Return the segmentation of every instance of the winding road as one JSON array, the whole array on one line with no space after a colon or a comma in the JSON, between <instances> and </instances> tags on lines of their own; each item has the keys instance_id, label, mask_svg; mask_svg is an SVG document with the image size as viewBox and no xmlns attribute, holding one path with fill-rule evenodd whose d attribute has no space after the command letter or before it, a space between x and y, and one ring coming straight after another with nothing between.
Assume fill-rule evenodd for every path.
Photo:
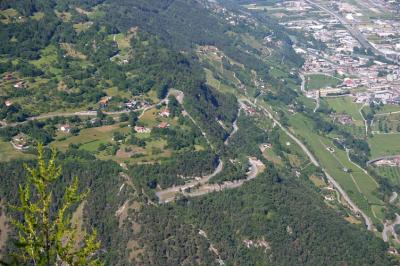
<instances>
[{"instance_id":1,"label":"winding road","mask_svg":"<svg viewBox=\"0 0 400 266\"><path fill-rule=\"evenodd\" d=\"M187 183L183 185L170 187L171 188L164 189L156 192L156 195L159 199L159 203L167 203L174 200L177 194L193 187L207 183L210 179L219 174L223 169L223 162L219 159L219 163L214 172L209 175L204 176L197 180L194 180Z\"/></svg>"},{"instance_id":2,"label":"winding road","mask_svg":"<svg viewBox=\"0 0 400 266\"><path fill-rule=\"evenodd\" d=\"M224 162L220 161L218 166L212 174L205 176L198 180L191 181L184 185L179 186L175 186L155 192L158 198L160 203L167 203L174 200L178 194L189 197L195 197L204 195L212 192L225 190L226 189L232 189L237 188L241 186L245 183L255 178L264 166L261 162L253 158L249 158L250 169L246 174L246 178L234 181L227 181L220 184L209 184L208 181L215 176L220 173L223 169L223 163Z\"/></svg>"},{"instance_id":3,"label":"winding road","mask_svg":"<svg viewBox=\"0 0 400 266\"><path fill-rule=\"evenodd\" d=\"M229 141L233 136L234 135L236 134L239 128L238 129L237 121L240 115L241 109L242 108L239 108L237 116L235 120L232 125L233 129L229 136L227 138L224 142L225 145L228 145Z\"/></svg>"},{"instance_id":4,"label":"winding road","mask_svg":"<svg viewBox=\"0 0 400 266\"><path fill-rule=\"evenodd\" d=\"M398 197L398 193L394 191L389 199L389 203L393 203L397 198Z\"/></svg>"},{"instance_id":5,"label":"winding road","mask_svg":"<svg viewBox=\"0 0 400 266\"><path fill-rule=\"evenodd\" d=\"M57 117L61 117L82 116L97 116L97 111L86 110L82 110L82 111L59 113L57 113L45 114L37 116L28 117L25 121L12 123L7 123L4 121L0 121L0 124L4 127L15 127L19 125L27 123L31 121L46 119ZM104 114L109 115L116 115L126 113L130 113L131 111L136 112L142 112L140 116L141 117L144 113L146 111L157 106L167 102L168 101L168 97L171 94L168 94L168 96L159 102L155 104L133 110L127 109L119 111L114 111L106 112L108 111L103 111ZM176 96L178 101L179 96Z\"/></svg>"},{"instance_id":6,"label":"winding road","mask_svg":"<svg viewBox=\"0 0 400 266\"><path fill-rule=\"evenodd\" d=\"M326 170L327 169L322 168L322 170L328 179L342 196L351 208L353 212L358 213L362 216L364 220L368 230L373 231L373 224L371 220L351 199L340 185ZM275 122L275 124L279 126L294 142L298 144L303 151L309 158L312 163L313 164L318 167L322 167L314 156L304 144L287 129L276 119L274 117L265 107L258 105L254 104L248 100L247 101L255 107L261 108L268 117Z\"/></svg>"},{"instance_id":7,"label":"winding road","mask_svg":"<svg viewBox=\"0 0 400 266\"><path fill-rule=\"evenodd\" d=\"M384 228L382 232L382 238L384 242L388 242L389 240L389 233L393 235L396 241L399 242L398 236L397 235L394 229L395 225L400 224L400 217L396 212L396 218L394 222L392 223L387 222L384 224Z\"/></svg>"}]
</instances>

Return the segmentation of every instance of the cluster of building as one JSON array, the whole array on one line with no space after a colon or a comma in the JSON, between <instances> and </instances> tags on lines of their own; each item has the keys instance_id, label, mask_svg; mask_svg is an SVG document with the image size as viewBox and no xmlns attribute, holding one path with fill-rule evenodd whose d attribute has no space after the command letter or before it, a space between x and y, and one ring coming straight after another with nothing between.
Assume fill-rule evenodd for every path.
<instances>
[{"instance_id":1,"label":"cluster of building","mask_svg":"<svg viewBox=\"0 0 400 266\"><path fill-rule=\"evenodd\" d=\"M379 160L374 162L374 165L377 166L387 166L396 167L400 167L400 156L393 156L395 157L390 157Z\"/></svg>"},{"instance_id":2,"label":"cluster of building","mask_svg":"<svg viewBox=\"0 0 400 266\"><path fill-rule=\"evenodd\" d=\"M126 110L133 110L142 109L146 108L150 106L149 102L142 100L131 99L123 104L123 106L119 106L120 108L125 107ZM112 100L112 96L105 96L101 98L98 103L99 107L104 109L108 107L111 100Z\"/></svg>"},{"instance_id":3,"label":"cluster of building","mask_svg":"<svg viewBox=\"0 0 400 266\"><path fill-rule=\"evenodd\" d=\"M341 23L337 18L327 13L319 13L315 16L303 16L294 10L293 19L287 18L281 24L291 29L304 31L306 35L312 36L326 45L326 49L315 49L308 47L293 46L296 52L303 55L305 61L302 71L306 74L323 74L343 80L334 88L327 87L320 90L308 92L306 96L313 98L352 93L356 97L356 101L361 103L376 102L381 102L385 104L400 104L400 69L398 65L388 63L384 60L378 61L371 56L369 51L362 49L359 43ZM382 39L379 44L372 44L382 52L386 46L392 52L396 52L400 47L400 43L391 39L400 37L400 22L389 20L378 20L367 21L362 20L363 14L359 13L358 9L344 1L336 1L330 5L335 5L340 15L355 23L360 31L368 38L375 34ZM300 7L305 12L315 8L303 0L275 4L284 7L288 10ZM351 91L357 88L363 91L355 93Z\"/></svg>"},{"instance_id":4,"label":"cluster of building","mask_svg":"<svg viewBox=\"0 0 400 266\"><path fill-rule=\"evenodd\" d=\"M333 114L332 116L333 120L338 122L339 123L343 125L349 125L353 124L353 120L351 116L346 114Z\"/></svg>"},{"instance_id":5,"label":"cluster of building","mask_svg":"<svg viewBox=\"0 0 400 266\"><path fill-rule=\"evenodd\" d=\"M361 9L357 6L352 4L347 1L331 1L331 5L338 10L339 14L343 17L350 23L356 26L359 31L372 42L374 47L391 57L395 58L400 56L400 43L397 41L400 36L400 22L395 19L386 18L382 19L370 19L363 14ZM367 1L365 4L369 11L378 15L382 14L382 12L377 6L379 6L381 10L393 11L392 7L389 2L379 1L376 6L369 5ZM400 8L399 2L396 8Z\"/></svg>"},{"instance_id":6,"label":"cluster of building","mask_svg":"<svg viewBox=\"0 0 400 266\"><path fill-rule=\"evenodd\" d=\"M126 108L127 109L132 110L139 109L143 109L148 107L151 105L146 101L141 101L133 99L125 103L124 104Z\"/></svg>"},{"instance_id":7,"label":"cluster of building","mask_svg":"<svg viewBox=\"0 0 400 266\"><path fill-rule=\"evenodd\" d=\"M150 133L152 129L144 126L135 126L134 129L137 133ZM166 118L170 117L170 110L167 108L166 108L162 110L157 114L161 117ZM160 122L160 123L157 127L157 128L161 128L163 129L171 127L169 126L171 125L167 122L163 121L164 122Z\"/></svg>"},{"instance_id":8,"label":"cluster of building","mask_svg":"<svg viewBox=\"0 0 400 266\"><path fill-rule=\"evenodd\" d=\"M12 83L13 87L13 88L17 89L26 88L26 82L21 79L17 78L12 72L8 72L4 74L2 78L2 82Z\"/></svg>"},{"instance_id":9,"label":"cluster of building","mask_svg":"<svg viewBox=\"0 0 400 266\"><path fill-rule=\"evenodd\" d=\"M241 102L240 104L240 108L244 110L248 115L255 115L257 112L254 108L245 104L246 103Z\"/></svg>"},{"instance_id":10,"label":"cluster of building","mask_svg":"<svg viewBox=\"0 0 400 266\"><path fill-rule=\"evenodd\" d=\"M204 1L203 5L204 4L206 8L213 12L218 14L224 18L230 25L235 26L236 26L242 23L249 25L255 25L256 21L250 16L246 13L242 12L235 12L226 8L226 7L222 6L216 1Z\"/></svg>"}]
</instances>

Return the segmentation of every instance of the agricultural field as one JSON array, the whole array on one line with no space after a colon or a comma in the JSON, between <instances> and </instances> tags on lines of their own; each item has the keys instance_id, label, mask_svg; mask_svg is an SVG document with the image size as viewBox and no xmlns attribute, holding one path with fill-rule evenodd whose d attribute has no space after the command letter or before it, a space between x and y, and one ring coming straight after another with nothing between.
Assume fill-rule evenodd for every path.
<instances>
[{"instance_id":1,"label":"agricultural field","mask_svg":"<svg viewBox=\"0 0 400 266\"><path fill-rule=\"evenodd\" d=\"M363 209L368 215L376 220L380 219L372 213L371 205L383 205L383 202L374 195L378 188L378 185L372 177L366 174L359 168L348 160L346 152L335 147L330 139L318 135L311 130L311 122L301 114L296 114L289 119L293 129L305 142L309 146L316 157L329 174L332 175L359 207ZM328 150L329 147L333 148L333 152Z\"/></svg>"},{"instance_id":2,"label":"agricultural field","mask_svg":"<svg viewBox=\"0 0 400 266\"><path fill-rule=\"evenodd\" d=\"M77 33L80 33L85 31L89 29L93 24L94 23L90 21L88 22L83 22L74 24L73 27Z\"/></svg>"},{"instance_id":3,"label":"agricultural field","mask_svg":"<svg viewBox=\"0 0 400 266\"><path fill-rule=\"evenodd\" d=\"M382 133L400 133L400 113L392 113L394 114L382 115L375 115L373 123L371 130L374 131Z\"/></svg>"},{"instance_id":4,"label":"agricultural field","mask_svg":"<svg viewBox=\"0 0 400 266\"><path fill-rule=\"evenodd\" d=\"M393 112L400 112L400 105L386 104L387 105L380 106L380 107L376 112L376 114L385 114Z\"/></svg>"},{"instance_id":5,"label":"agricultural field","mask_svg":"<svg viewBox=\"0 0 400 266\"><path fill-rule=\"evenodd\" d=\"M40 21L39 20L43 19L44 15L45 16L44 12L35 12L32 17L32 19L36 20Z\"/></svg>"},{"instance_id":6,"label":"agricultural field","mask_svg":"<svg viewBox=\"0 0 400 266\"><path fill-rule=\"evenodd\" d=\"M30 62L38 68L43 70L47 73L52 74L58 76L62 74L62 70L61 69L56 67L58 60L58 56L57 47L54 45L50 45L41 51L41 54L40 59L36 60Z\"/></svg>"},{"instance_id":7,"label":"agricultural field","mask_svg":"<svg viewBox=\"0 0 400 266\"><path fill-rule=\"evenodd\" d=\"M98 127L83 129L80 131L79 135L75 136L69 134L61 133L60 132L56 140L50 145L62 151L68 150L69 145L74 144L81 144L80 148L90 151L95 151L102 144L112 143L113 133L116 132L120 132L127 133L130 129L127 127L121 129L118 123L113 125Z\"/></svg>"},{"instance_id":8,"label":"agricultural field","mask_svg":"<svg viewBox=\"0 0 400 266\"><path fill-rule=\"evenodd\" d=\"M60 43L60 47L64 50L65 50L66 54L67 55L74 58L85 60L87 59L87 56L82 53L78 51L74 48L73 44L67 43Z\"/></svg>"},{"instance_id":9,"label":"agricultural field","mask_svg":"<svg viewBox=\"0 0 400 266\"><path fill-rule=\"evenodd\" d=\"M381 166L376 168L377 172L382 176L388 178L388 179L393 185L400 186L400 167Z\"/></svg>"},{"instance_id":10,"label":"agricultural field","mask_svg":"<svg viewBox=\"0 0 400 266\"><path fill-rule=\"evenodd\" d=\"M222 82L218 80L214 77L212 72L208 69L205 69L206 77L207 84L219 91L223 93L233 93L234 91L234 89L228 86Z\"/></svg>"},{"instance_id":11,"label":"agricultural field","mask_svg":"<svg viewBox=\"0 0 400 266\"><path fill-rule=\"evenodd\" d=\"M0 152L1 150L0 157L0 161L8 161L16 159L32 159L35 157L31 154L30 154L17 150L12 146L10 142L0 141Z\"/></svg>"},{"instance_id":12,"label":"agricultural field","mask_svg":"<svg viewBox=\"0 0 400 266\"><path fill-rule=\"evenodd\" d=\"M376 134L374 135L368 139L368 143L370 147L371 151L371 159L376 158L380 156L391 155L395 155L400 154L400 134Z\"/></svg>"},{"instance_id":13,"label":"agricultural field","mask_svg":"<svg viewBox=\"0 0 400 266\"><path fill-rule=\"evenodd\" d=\"M265 149L263 153L264 158L276 165L280 166L284 165L283 164L281 157L276 154L270 147L269 149Z\"/></svg>"},{"instance_id":14,"label":"agricultural field","mask_svg":"<svg viewBox=\"0 0 400 266\"><path fill-rule=\"evenodd\" d=\"M171 155L171 151L164 149L166 142L161 139L154 139L150 138L150 134L140 133L135 134L137 138L145 140L146 144L144 148L126 143L118 143L113 139L114 133L118 132L126 136L128 136L131 130L126 123L117 123L117 124L92 128L84 129L80 131L79 135L75 136L61 132L55 141L51 143L51 146L63 151L67 150L70 145L73 144L78 145L80 149L88 151L96 155L96 157L106 160L114 160L118 162L128 162L149 161L158 159L161 157L167 157ZM113 149L118 146L118 150L113 153Z\"/></svg>"},{"instance_id":15,"label":"agricultural field","mask_svg":"<svg viewBox=\"0 0 400 266\"><path fill-rule=\"evenodd\" d=\"M345 113L349 115L355 120L356 120L358 125L361 123L362 126L363 122L363 119L359 111L362 106L362 104L358 104L353 102L353 98L349 97L336 97L334 98L324 98L323 101L325 101L328 105L330 107L337 113Z\"/></svg>"},{"instance_id":16,"label":"agricultural field","mask_svg":"<svg viewBox=\"0 0 400 266\"><path fill-rule=\"evenodd\" d=\"M11 9L0 10L0 22L4 23L5 24L11 23L15 21L18 21L18 17L20 16L17 10L10 8Z\"/></svg>"},{"instance_id":17,"label":"agricultural field","mask_svg":"<svg viewBox=\"0 0 400 266\"><path fill-rule=\"evenodd\" d=\"M335 87L341 83L342 83L342 80L338 78L321 74L312 74L306 76L306 84L305 89L308 90L315 90L328 87Z\"/></svg>"}]
</instances>

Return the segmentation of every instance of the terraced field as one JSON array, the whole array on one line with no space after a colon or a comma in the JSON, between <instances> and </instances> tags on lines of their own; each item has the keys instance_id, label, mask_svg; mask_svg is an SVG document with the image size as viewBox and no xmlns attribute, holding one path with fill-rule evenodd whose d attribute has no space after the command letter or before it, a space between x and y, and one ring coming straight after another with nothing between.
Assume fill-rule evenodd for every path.
<instances>
[{"instance_id":1,"label":"terraced field","mask_svg":"<svg viewBox=\"0 0 400 266\"><path fill-rule=\"evenodd\" d=\"M380 206L384 204L375 194L378 188L376 181L351 162L349 160L345 151L336 148L330 139L318 135L312 131L312 124L302 114L296 114L290 118L290 124L295 132L304 140L318 159L321 164L326 170L343 188L359 207L365 211L374 221L379 221L379 215L375 215L372 209L372 205ZM333 148L333 152L329 151L328 147Z\"/></svg>"},{"instance_id":2,"label":"terraced field","mask_svg":"<svg viewBox=\"0 0 400 266\"><path fill-rule=\"evenodd\" d=\"M397 185L400 186L400 167L392 167L387 166L383 167L380 167L376 168L379 174L383 176L384 177L388 178L393 185Z\"/></svg>"}]
</instances>

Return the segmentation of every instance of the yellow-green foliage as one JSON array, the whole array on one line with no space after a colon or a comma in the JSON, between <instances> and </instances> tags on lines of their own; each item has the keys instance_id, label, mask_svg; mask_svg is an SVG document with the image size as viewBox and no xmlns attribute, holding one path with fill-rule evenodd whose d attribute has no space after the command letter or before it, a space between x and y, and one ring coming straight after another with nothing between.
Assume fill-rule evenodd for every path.
<instances>
[{"instance_id":1,"label":"yellow-green foliage","mask_svg":"<svg viewBox=\"0 0 400 266\"><path fill-rule=\"evenodd\" d=\"M70 215L66 212L74 205L80 202L87 196L88 192L81 194L78 193L78 179L74 178L74 182L65 189L62 202L54 218L50 210L54 209L55 202L51 188L51 184L57 180L61 174L61 168L56 165L56 154L53 150L52 156L48 162L44 159L43 150L43 146L39 144L38 151L37 167L31 167L25 166L28 173L27 178L27 183L19 187L20 206L10 206L24 218L22 220L12 219L12 223L16 228L18 233L17 242L18 251L11 255L18 265L102 265L101 261L95 258L96 251L100 248L100 242L96 240L96 232L91 233L83 232L81 236L78 236L77 224L72 224ZM83 239L81 242L77 239Z\"/></svg>"}]
</instances>

